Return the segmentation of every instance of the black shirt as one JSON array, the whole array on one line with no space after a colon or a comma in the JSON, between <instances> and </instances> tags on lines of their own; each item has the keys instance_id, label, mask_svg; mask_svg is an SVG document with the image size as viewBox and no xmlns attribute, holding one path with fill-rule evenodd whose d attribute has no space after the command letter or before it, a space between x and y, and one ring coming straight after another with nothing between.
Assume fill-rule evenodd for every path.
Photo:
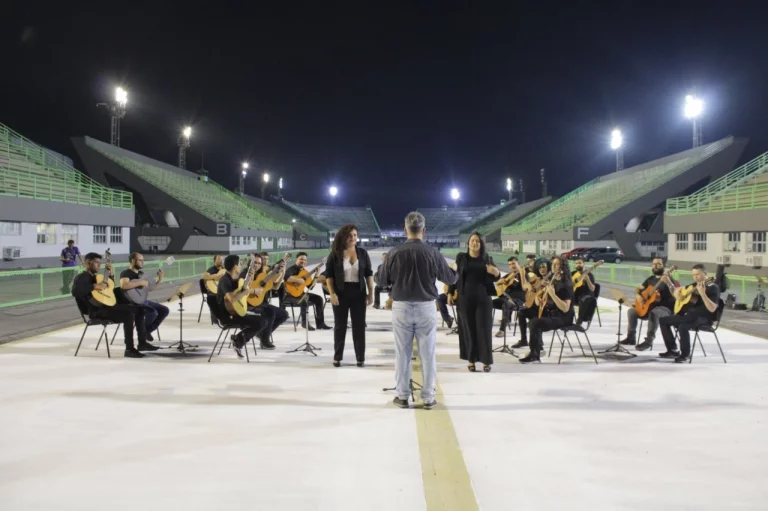
<instances>
[{"instance_id":1,"label":"black shirt","mask_svg":"<svg viewBox=\"0 0 768 511\"><path fill-rule=\"evenodd\" d=\"M224 307L224 298L227 294L235 291L239 285L239 282L234 282L232 278L228 273L223 275L220 279L218 283L217 294L217 301L220 306Z\"/></svg>"},{"instance_id":2,"label":"black shirt","mask_svg":"<svg viewBox=\"0 0 768 511\"><path fill-rule=\"evenodd\" d=\"M668 308L671 312L674 307L675 299L672 292L666 284L662 283L657 289L660 294L661 298L659 305ZM661 278L661 276L653 275L645 280L641 285L642 289L655 286Z\"/></svg>"},{"instance_id":3,"label":"black shirt","mask_svg":"<svg viewBox=\"0 0 768 511\"><path fill-rule=\"evenodd\" d=\"M448 265L445 259L438 250L417 239L410 239L403 244L391 250L388 254L386 261L379 270L379 285L392 288L390 295L394 301L415 302L434 301L439 296L434 282L439 281L450 285L456 282L457 275Z\"/></svg>"},{"instance_id":4,"label":"black shirt","mask_svg":"<svg viewBox=\"0 0 768 511\"><path fill-rule=\"evenodd\" d=\"M487 295L486 281L487 281L486 275L488 275L485 263L483 259L479 257L468 256L465 273L465 279L463 289L460 295L471 296L482 296Z\"/></svg>"},{"instance_id":5,"label":"black shirt","mask_svg":"<svg viewBox=\"0 0 768 511\"><path fill-rule=\"evenodd\" d=\"M142 272L136 272L129 268L125 270L120 274L120 279L127 278L129 281L134 280L141 279L143 274L143 270Z\"/></svg>"},{"instance_id":6,"label":"black shirt","mask_svg":"<svg viewBox=\"0 0 768 511\"><path fill-rule=\"evenodd\" d=\"M285 273L284 280L288 280L291 277L293 277L297 275L304 267L300 268L295 264L287 268Z\"/></svg>"},{"instance_id":7,"label":"black shirt","mask_svg":"<svg viewBox=\"0 0 768 511\"><path fill-rule=\"evenodd\" d=\"M96 276L87 271L77 274L73 282L72 291L71 291L78 304L78 308L85 313L88 311L88 313L97 308L102 308L105 306L97 305L90 298L93 290L93 286L96 282Z\"/></svg>"},{"instance_id":8,"label":"black shirt","mask_svg":"<svg viewBox=\"0 0 768 511\"><path fill-rule=\"evenodd\" d=\"M206 270L206 273L213 275L219 273L220 269L215 266L213 266Z\"/></svg>"},{"instance_id":9,"label":"black shirt","mask_svg":"<svg viewBox=\"0 0 768 511\"><path fill-rule=\"evenodd\" d=\"M574 293L573 286L561 281L555 281L554 285L555 289L555 293L557 297L564 301L570 300L570 306L567 312L564 312L554 304L547 294L548 303L547 306L550 315L565 315L563 316L573 315L574 303Z\"/></svg>"},{"instance_id":10,"label":"black shirt","mask_svg":"<svg viewBox=\"0 0 768 511\"><path fill-rule=\"evenodd\" d=\"M711 321L716 320L716 313L710 312L706 307L702 299L698 297L696 303L689 303L685 311L685 315L695 315L704 317ZM716 304L718 304L720 294L719 287L713 283L706 286L706 295L710 300ZM695 290L695 283L691 285Z\"/></svg>"},{"instance_id":11,"label":"black shirt","mask_svg":"<svg viewBox=\"0 0 768 511\"><path fill-rule=\"evenodd\" d=\"M505 288L504 292L513 296L516 294L524 293L519 275Z\"/></svg>"},{"instance_id":12,"label":"black shirt","mask_svg":"<svg viewBox=\"0 0 768 511\"><path fill-rule=\"evenodd\" d=\"M358 264L358 282L345 283L344 276L343 258L338 257L336 253L332 251L326 260L326 269L324 273L325 277L333 280L334 291L343 291L346 285L354 286L358 286L361 291L365 292L367 285L367 278L373 276L372 266L368 252L365 249L355 246ZM374 292L371 288L368 292Z\"/></svg>"},{"instance_id":13,"label":"black shirt","mask_svg":"<svg viewBox=\"0 0 768 511\"><path fill-rule=\"evenodd\" d=\"M584 276L584 281L582 285L578 289L574 291L574 299L579 300L586 296L593 296L593 293L590 289L586 281L588 279L594 285L595 281L593 275L590 273ZM579 272L583 274L584 269L580 272L577 269L571 272L572 276Z\"/></svg>"}]
</instances>

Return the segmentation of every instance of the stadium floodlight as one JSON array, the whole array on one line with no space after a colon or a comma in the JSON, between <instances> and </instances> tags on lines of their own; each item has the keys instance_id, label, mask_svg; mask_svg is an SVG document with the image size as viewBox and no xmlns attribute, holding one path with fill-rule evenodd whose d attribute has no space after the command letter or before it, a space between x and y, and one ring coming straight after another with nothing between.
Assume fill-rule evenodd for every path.
<instances>
[{"instance_id":1,"label":"stadium floodlight","mask_svg":"<svg viewBox=\"0 0 768 511\"><path fill-rule=\"evenodd\" d=\"M186 149L190 147L190 139L192 131L191 126L185 126L182 131L178 139L178 145L179 149L178 158L179 163L178 164L179 168L186 169Z\"/></svg>"},{"instance_id":2,"label":"stadium floodlight","mask_svg":"<svg viewBox=\"0 0 768 511\"><path fill-rule=\"evenodd\" d=\"M188 139L191 137L192 129L190 126L186 126L183 130L184 131L182 133L184 137Z\"/></svg>"},{"instance_id":3,"label":"stadium floodlight","mask_svg":"<svg viewBox=\"0 0 768 511\"><path fill-rule=\"evenodd\" d=\"M270 178L269 174L265 172L263 175L263 179L264 183L269 183Z\"/></svg>"},{"instance_id":4,"label":"stadium floodlight","mask_svg":"<svg viewBox=\"0 0 768 511\"><path fill-rule=\"evenodd\" d=\"M249 163L247 162L242 162L241 165L241 169L239 181L239 192L242 196L244 193L244 184L248 169L249 169Z\"/></svg>"},{"instance_id":5,"label":"stadium floodlight","mask_svg":"<svg viewBox=\"0 0 768 511\"><path fill-rule=\"evenodd\" d=\"M279 178L279 189L282 189L283 187L283 178L281 178L283 177Z\"/></svg>"},{"instance_id":6,"label":"stadium floodlight","mask_svg":"<svg viewBox=\"0 0 768 511\"><path fill-rule=\"evenodd\" d=\"M450 194L452 199L454 200L458 200L460 197L460 193L458 189L456 188L452 188Z\"/></svg>"},{"instance_id":7,"label":"stadium floodlight","mask_svg":"<svg viewBox=\"0 0 768 511\"><path fill-rule=\"evenodd\" d=\"M338 193L338 188L333 185L329 187L328 191L330 198L331 205L333 205L336 197Z\"/></svg>"},{"instance_id":8,"label":"stadium floodlight","mask_svg":"<svg viewBox=\"0 0 768 511\"><path fill-rule=\"evenodd\" d=\"M702 141L701 124L700 118L704 111L704 101L700 98L690 94L685 97L684 110L684 116L692 121L693 129L693 147L697 147L701 145Z\"/></svg>"},{"instance_id":9,"label":"stadium floodlight","mask_svg":"<svg viewBox=\"0 0 768 511\"><path fill-rule=\"evenodd\" d=\"M121 87L116 87L113 100L107 103L97 103L96 107L103 107L109 112L111 119L111 129L110 144L120 147L120 121L125 116L127 101L127 91Z\"/></svg>"},{"instance_id":10,"label":"stadium floodlight","mask_svg":"<svg viewBox=\"0 0 768 511\"><path fill-rule=\"evenodd\" d=\"M506 181L506 189L508 193L508 200L511 201L512 199L513 185L513 181L511 178L507 178Z\"/></svg>"},{"instance_id":11,"label":"stadium floodlight","mask_svg":"<svg viewBox=\"0 0 768 511\"><path fill-rule=\"evenodd\" d=\"M296 219L294 217L292 220L292 223L296 223Z\"/></svg>"},{"instance_id":12,"label":"stadium floodlight","mask_svg":"<svg viewBox=\"0 0 768 511\"><path fill-rule=\"evenodd\" d=\"M117 87L115 90L115 103L121 107L125 108L127 104L127 91L121 87Z\"/></svg>"},{"instance_id":13,"label":"stadium floodlight","mask_svg":"<svg viewBox=\"0 0 768 511\"><path fill-rule=\"evenodd\" d=\"M624 164L623 153L623 136L621 130L616 128L611 131L611 140L610 144L611 148L616 152L616 170L617 172L623 169Z\"/></svg>"}]
</instances>

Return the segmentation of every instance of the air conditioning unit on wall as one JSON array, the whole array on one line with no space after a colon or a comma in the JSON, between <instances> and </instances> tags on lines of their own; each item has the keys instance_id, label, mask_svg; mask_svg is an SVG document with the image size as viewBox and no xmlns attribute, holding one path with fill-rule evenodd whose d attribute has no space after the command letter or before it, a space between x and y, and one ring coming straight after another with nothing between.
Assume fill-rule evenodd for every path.
<instances>
[{"instance_id":1,"label":"air conditioning unit on wall","mask_svg":"<svg viewBox=\"0 0 768 511\"><path fill-rule=\"evenodd\" d=\"M762 268L763 264L763 256L751 256L746 258L746 264L756 269Z\"/></svg>"},{"instance_id":2,"label":"air conditioning unit on wall","mask_svg":"<svg viewBox=\"0 0 768 511\"><path fill-rule=\"evenodd\" d=\"M730 265L731 263L731 256L729 255L725 255L721 256L717 256L717 263L719 264Z\"/></svg>"},{"instance_id":3,"label":"air conditioning unit on wall","mask_svg":"<svg viewBox=\"0 0 768 511\"><path fill-rule=\"evenodd\" d=\"M21 258L22 256L22 247L3 247L3 259L9 261Z\"/></svg>"}]
</instances>

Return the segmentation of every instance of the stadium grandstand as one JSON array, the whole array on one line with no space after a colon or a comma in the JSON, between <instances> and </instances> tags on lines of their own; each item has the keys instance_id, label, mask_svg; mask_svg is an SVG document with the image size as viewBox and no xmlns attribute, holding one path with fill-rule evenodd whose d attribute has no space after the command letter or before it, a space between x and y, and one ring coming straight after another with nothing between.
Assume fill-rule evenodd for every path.
<instances>
[{"instance_id":1,"label":"stadium grandstand","mask_svg":"<svg viewBox=\"0 0 768 511\"><path fill-rule=\"evenodd\" d=\"M127 260L130 249L130 231L134 224L135 216L133 197L131 193L105 187L74 168L71 160L34 143L5 125L0 124L0 237L2 256L0 268L8 268L60 266L60 255L68 240L74 240L83 254L92 251L102 253L109 248L115 260Z\"/></svg>"},{"instance_id":2,"label":"stadium grandstand","mask_svg":"<svg viewBox=\"0 0 768 511\"><path fill-rule=\"evenodd\" d=\"M740 275L758 275L758 271L768 263L766 256L768 221L768 152L760 156L690 195L667 199L664 229L668 241L670 262L682 268L688 268L697 263L703 263L711 268L720 263L729 267L728 271Z\"/></svg>"},{"instance_id":3,"label":"stadium grandstand","mask_svg":"<svg viewBox=\"0 0 768 511\"><path fill-rule=\"evenodd\" d=\"M504 251L538 252L547 254L558 253L580 247L608 247L622 250L626 259L638 260L655 255L666 256L666 238L663 225L663 211L667 198L686 193L726 174L734 167L746 144L747 140L728 137L718 141L655 160L624 170L597 178L502 229L502 242Z\"/></svg>"},{"instance_id":4,"label":"stadium grandstand","mask_svg":"<svg viewBox=\"0 0 768 511\"><path fill-rule=\"evenodd\" d=\"M73 142L88 174L99 183L129 190L134 194L137 222L136 228L131 231L131 246L144 252L191 253L217 252L222 253L289 248L293 247L293 226L273 216L258 204L230 191L209 179L194 173L88 137L77 137Z\"/></svg>"},{"instance_id":5,"label":"stadium grandstand","mask_svg":"<svg viewBox=\"0 0 768 511\"><path fill-rule=\"evenodd\" d=\"M481 215L492 213L503 208L505 203L475 207L453 207L443 206L439 208L417 208L417 210L424 215L426 224L426 232L425 241L441 246L452 247L459 246L460 238L460 227Z\"/></svg>"},{"instance_id":6,"label":"stadium grandstand","mask_svg":"<svg viewBox=\"0 0 768 511\"><path fill-rule=\"evenodd\" d=\"M245 194L244 197L254 203L257 207L276 219L286 224L292 225L294 230L294 236L295 248L320 248L329 246L329 233L332 229L328 226L317 220L312 215L298 215L280 202L272 202L258 198Z\"/></svg>"},{"instance_id":7,"label":"stadium grandstand","mask_svg":"<svg viewBox=\"0 0 768 511\"><path fill-rule=\"evenodd\" d=\"M381 230L370 206L360 207L349 207L301 204L282 199L282 204L291 211L305 218L312 218L326 226L331 240L337 230L345 224L353 224L357 226L361 246L381 246Z\"/></svg>"},{"instance_id":8,"label":"stadium grandstand","mask_svg":"<svg viewBox=\"0 0 768 511\"><path fill-rule=\"evenodd\" d=\"M501 229L508 225L546 205L554 199L551 197L545 197L540 199L520 204L513 200L502 204L498 207L491 208L459 227L461 246L467 242L470 235L475 232L479 232L484 238L489 250L501 250Z\"/></svg>"}]
</instances>

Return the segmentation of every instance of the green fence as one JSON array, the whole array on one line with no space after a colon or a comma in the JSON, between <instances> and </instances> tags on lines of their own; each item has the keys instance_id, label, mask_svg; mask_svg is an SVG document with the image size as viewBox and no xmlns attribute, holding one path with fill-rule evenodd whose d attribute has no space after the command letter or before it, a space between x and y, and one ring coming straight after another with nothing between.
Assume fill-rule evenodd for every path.
<instances>
[{"instance_id":1,"label":"green fence","mask_svg":"<svg viewBox=\"0 0 768 511\"><path fill-rule=\"evenodd\" d=\"M598 282L633 287L637 287L651 274L649 266L605 263L594 271L595 276ZM737 301L751 305L752 301L758 290L757 278L750 276L743 276L728 274L729 286L727 292L736 294ZM679 281L681 285L687 285L693 281L691 271L685 270L676 270L673 275L675 279ZM506 269L506 262L511 253L489 252L491 256L499 267ZM461 250L451 249L444 249L440 252L447 257L454 257ZM609 297L609 293L605 292L601 296Z\"/></svg>"},{"instance_id":2,"label":"green fence","mask_svg":"<svg viewBox=\"0 0 768 511\"><path fill-rule=\"evenodd\" d=\"M21 305L59 299L71 296L70 289L71 282L75 275L81 271L81 267L76 268L56 268L24 270L0 272L0 309ZM192 279L200 275L212 265L212 256L184 259L176 259L175 263L164 270L164 282L169 282ZM145 261L145 269L147 273L154 273L164 260ZM126 262L114 264L116 283L119 287L119 274L130 265ZM328 249L304 250L310 258L324 256L328 254ZM274 255L274 260L281 256L286 250L269 251ZM297 249L288 251L296 253Z\"/></svg>"}]
</instances>

